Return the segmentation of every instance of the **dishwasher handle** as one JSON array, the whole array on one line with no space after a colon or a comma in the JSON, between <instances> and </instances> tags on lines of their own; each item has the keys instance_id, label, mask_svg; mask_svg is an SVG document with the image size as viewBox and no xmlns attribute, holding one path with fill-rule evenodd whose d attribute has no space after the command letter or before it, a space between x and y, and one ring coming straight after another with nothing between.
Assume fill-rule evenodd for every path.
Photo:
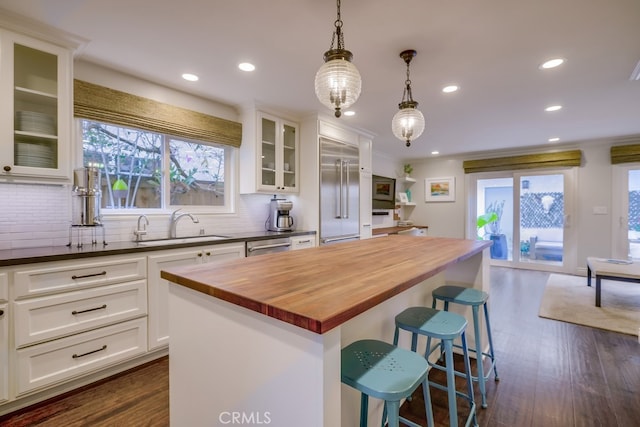
<instances>
[{"instance_id":1,"label":"dishwasher handle","mask_svg":"<svg viewBox=\"0 0 640 427\"><path fill-rule=\"evenodd\" d=\"M279 243L277 244L273 244L257 246L254 246L247 249L248 252L252 252L254 251L267 249L283 247L288 247L292 244L288 243Z\"/></svg>"}]
</instances>

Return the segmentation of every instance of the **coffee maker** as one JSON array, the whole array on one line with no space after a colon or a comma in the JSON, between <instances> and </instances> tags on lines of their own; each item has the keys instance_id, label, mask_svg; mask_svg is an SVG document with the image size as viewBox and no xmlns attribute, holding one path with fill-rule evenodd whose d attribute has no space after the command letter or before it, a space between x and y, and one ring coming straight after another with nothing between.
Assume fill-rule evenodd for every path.
<instances>
[{"instance_id":1,"label":"coffee maker","mask_svg":"<svg viewBox=\"0 0 640 427\"><path fill-rule=\"evenodd\" d=\"M293 217L289 214L293 206L292 202L285 199L277 199L274 197L270 202L270 216L269 214L267 229L270 231L292 231L294 228L294 222Z\"/></svg>"}]
</instances>

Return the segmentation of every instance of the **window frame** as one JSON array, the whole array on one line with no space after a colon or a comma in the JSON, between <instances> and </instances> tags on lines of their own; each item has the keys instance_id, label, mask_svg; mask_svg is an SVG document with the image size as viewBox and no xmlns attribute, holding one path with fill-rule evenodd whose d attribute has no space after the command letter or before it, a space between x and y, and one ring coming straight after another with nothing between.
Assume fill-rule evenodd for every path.
<instances>
[{"instance_id":1,"label":"window frame","mask_svg":"<svg viewBox=\"0 0 640 427\"><path fill-rule=\"evenodd\" d=\"M162 182L161 186L162 190L161 204L160 208L138 208L134 209L128 208L119 209L107 208L102 208L100 212L102 217L107 217L150 215L163 215L170 214L179 209L187 210L192 213L217 215L226 214L234 214L236 205L235 196L235 190L237 186L237 174L239 155L239 149L226 144L201 141L149 130L105 122L75 116L76 132L79 143L75 150L77 161L73 162L80 168L84 167L84 157L82 121L86 120L121 128L129 128L141 131L154 133L162 135L163 152L162 159ZM220 206L208 205L170 205L170 174L167 168L170 160L169 142L172 140L211 146L224 150L224 204Z\"/></svg>"}]
</instances>

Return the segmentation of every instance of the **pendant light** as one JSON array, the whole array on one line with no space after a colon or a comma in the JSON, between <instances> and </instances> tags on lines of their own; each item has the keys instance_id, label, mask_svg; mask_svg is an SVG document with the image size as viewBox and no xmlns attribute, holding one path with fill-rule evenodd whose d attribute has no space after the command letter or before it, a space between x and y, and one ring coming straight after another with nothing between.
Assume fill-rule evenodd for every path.
<instances>
[{"instance_id":1,"label":"pendant light","mask_svg":"<svg viewBox=\"0 0 640 427\"><path fill-rule=\"evenodd\" d=\"M400 57L405 61L407 68L405 86L402 101L399 105L400 110L394 116L392 120L392 133L399 139L406 142L407 147L411 146L411 141L419 137L423 132L425 128L425 120L423 114L417 109L418 103L413 100L411 91L410 68L410 62L416 54L416 50L406 50L400 53Z\"/></svg>"},{"instance_id":2,"label":"pendant light","mask_svg":"<svg viewBox=\"0 0 640 427\"><path fill-rule=\"evenodd\" d=\"M337 0L337 18L334 23L335 27L330 48L329 50L324 53L324 63L318 71L315 78L315 91L318 98L322 104L335 110L335 116L340 118L343 108L347 108L356 102L361 92L361 77L355 65L351 63L353 55L350 51L344 49L344 37L342 31L343 23L341 19L340 9L341 1ZM337 39L337 48L333 47Z\"/></svg>"}]
</instances>

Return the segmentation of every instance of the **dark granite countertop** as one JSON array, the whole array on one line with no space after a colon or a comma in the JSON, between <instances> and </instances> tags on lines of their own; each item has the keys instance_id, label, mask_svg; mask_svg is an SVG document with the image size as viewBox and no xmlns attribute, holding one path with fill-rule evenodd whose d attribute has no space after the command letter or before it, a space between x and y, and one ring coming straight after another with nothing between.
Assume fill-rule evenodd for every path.
<instances>
[{"instance_id":1,"label":"dark granite countertop","mask_svg":"<svg viewBox=\"0 0 640 427\"><path fill-rule=\"evenodd\" d=\"M259 231L257 232L231 233L223 233L230 238L208 241L199 241L176 243L167 243L167 245L143 246L135 242L113 242L106 245L99 243L94 245L84 244L81 248L76 245L68 246L58 246L36 247L4 250L0 250L0 267L64 260L136 253L191 247L223 244L253 240L264 240L277 237L286 237L306 235L316 235L315 231L301 231L281 232Z\"/></svg>"}]
</instances>

